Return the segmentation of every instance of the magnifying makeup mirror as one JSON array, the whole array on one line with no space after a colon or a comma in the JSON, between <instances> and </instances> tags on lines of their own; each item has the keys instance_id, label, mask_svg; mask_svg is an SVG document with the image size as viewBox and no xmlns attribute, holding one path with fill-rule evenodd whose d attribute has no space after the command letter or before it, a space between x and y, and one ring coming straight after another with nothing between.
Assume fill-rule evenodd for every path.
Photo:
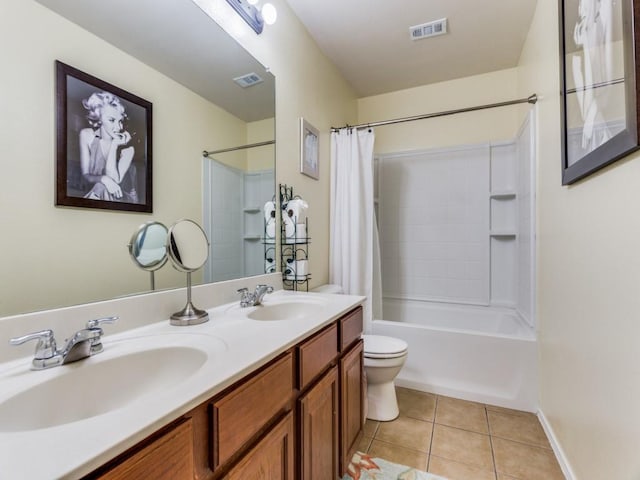
<instances>
[{"instance_id":1,"label":"magnifying makeup mirror","mask_svg":"<svg viewBox=\"0 0 640 480\"><path fill-rule=\"evenodd\" d=\"M150 289L155 291L155 277L154 272L162 267L167 261L167 252L165 244L168 232L165 225L156 221L151 221L141 225L133 234L128 245L129 253L132 259L137 266L142 269L150 272Z\"/></svg>"},{"instance_id":2,"label":"magnifying makeup mirror","mask_svg":"<svg viewBox=\"0 0 640 480\"><path fill-rule=\"evenodd\" d=\"M171 325L182 326L199 324L208 321L208 313L193 306L191 299L191 273L202 267L208 259L209 243L206 235L202 228L194 221L187 219L182 219L173 224L169 229L165 238L166 251L174 266L178 270L187 273L187 303L182 310L171 315L170 320Z\"/></svg>"}]
</instances>

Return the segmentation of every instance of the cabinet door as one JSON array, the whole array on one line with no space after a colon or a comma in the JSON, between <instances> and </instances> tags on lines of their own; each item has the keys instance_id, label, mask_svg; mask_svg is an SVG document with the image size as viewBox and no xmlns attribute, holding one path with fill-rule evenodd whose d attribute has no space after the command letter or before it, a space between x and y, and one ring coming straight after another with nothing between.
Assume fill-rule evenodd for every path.
<instances>
[{"instance_id":1,"label":"cabinet door","mask_svg":"<svg viewBox=\"0 0 640 480\"><path fill-rule=\"evenodd\" d=\"M293 415L291 412L280 422L252 449L243 458L224 478L228 480L294 480L294 462Z\"/></svg>"},{"instance_id":2,"label":"cabinet door","mask_svg":"<svg viewBox=\"0 0 640 480\"><path fill-rule=\"evenodd\" d=\"M340 386L341 390L340 407L340 464L341 472L343 475L356 449L363 428L363 410L364 392L362 383L363 365L363 343L361 339L340 361Z\"/></svg>"},{"instance_id":3,"label":"cabinet door","mask_svg":"<svg viewBox=\"0 0 640 480\"><path fill-rule=\"evenodd\" d=\"M154 479L161 480L190 480L194 479L193 460L193 433L191 420L189 418L157 439L135 454L98 478L102 480Z\"/></svg>"},{"instance_id":4,"label":"cabinet door","mask_svg":"<svg viewBox=\"0 0 640 480\"><path fill-rule=\"evenodd\" d=\"M338 376L337 367L333 367L324 377L299 400L300 422L300 454L299 454L301 478L308 480L333 479L338 478Z\"/></svg>"}]
</instances>

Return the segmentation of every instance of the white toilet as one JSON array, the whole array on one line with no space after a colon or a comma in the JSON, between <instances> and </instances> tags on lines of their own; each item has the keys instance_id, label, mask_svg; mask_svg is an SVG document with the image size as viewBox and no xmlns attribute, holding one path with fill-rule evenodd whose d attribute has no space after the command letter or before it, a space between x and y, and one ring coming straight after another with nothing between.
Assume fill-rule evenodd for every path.
<instances>
[{"instance_id":1,"label":"white toilet","mask_svg":"<svg viewBox=\"0 0 640 480\"><path fill-rule=\"evenodd\" d=\"M364 340L364 364L367 380L367 391L368 409L367 418L378 421L389 421L394 419L399 415L399 411L395 389L394 380L404 364L408 353L408 344L402 340L386 336L366 334L362 336Z\"/></svg>"},{"instance_id":2,"label":"white toilet","mask_svg":"<svg viewBox=\"0 0 640 480\"><path fill-rule=\"evenodd\" d=\"M319 286L312 289L311 292L321 293L342 294L343 290L341 286L336 284L325 284L320 286Z\"/></svg>"},{"instance_id":3,"label":"white toilet","mask_svg":"<svg viewBox=\"0 0 640 480\"><path fill-rule=\"evenodd\" d=\"M408 349L407 343L402 340L386 336L364 334L362 337L364 341L364 365L367 381L367 418L378 421L389 421L395 419L399 414L399 410L395 390L394 380L404 364L407 357ZM337 285L323 285L312 290L313 292L338 294L343 293L341 286Z\"/></svg>"}]
</instances>

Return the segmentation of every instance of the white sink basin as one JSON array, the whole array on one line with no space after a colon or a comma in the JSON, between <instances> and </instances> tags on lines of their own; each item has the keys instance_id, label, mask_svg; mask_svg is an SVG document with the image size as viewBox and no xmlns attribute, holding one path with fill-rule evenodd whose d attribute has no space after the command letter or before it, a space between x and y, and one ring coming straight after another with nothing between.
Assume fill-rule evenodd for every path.
<instances>
[{"instance_id":1,"label":"white sink basin","mask_svg":"<svg viewBox=\"0 0 640 480\"><path fill-rule=\"evenodd\" d=\"M323 307L326 303L318 299L293 299L291 300L282 300L271 303L263 303L247 314L247 317L254 320L268 321L289 320L300 320L315 314L319 307Z\"/></svg>"},{"instance_id":2,"label":"white sink basin","mask_svg":"<svg viewBox=\"0 0 640 480\"><path fill-rule=\"evenodd\" d=\"M212 354L226 350L226 343L214 337L206 336L204 341L196 335L156 335L125 340L111 344L106 343L104 352L77 362L41 371L30 371L23 375L33 383L0 403L0 432L15 432L48 428L82 420L122 408L141 398L175 388L199 370Z\"/></svg>"}]
</instances>

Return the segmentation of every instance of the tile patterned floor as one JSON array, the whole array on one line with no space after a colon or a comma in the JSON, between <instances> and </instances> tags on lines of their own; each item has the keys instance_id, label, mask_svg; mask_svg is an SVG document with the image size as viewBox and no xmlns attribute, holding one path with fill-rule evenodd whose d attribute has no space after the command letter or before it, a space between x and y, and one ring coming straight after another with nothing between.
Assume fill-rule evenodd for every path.
<instances>
[{"instance_id":1,"label":"tile patterned floor","mask_svg":"<svg viewBox=\"0 0 640 480\"><path fill-rule=\"evenodd\" d=\"M367 420L359 450L371 455L443 476L450 480L565 480L537 417L533 414L401 388L397 388L400 416L392 422L378 422Z\"/></svg>"}]
</instances>

